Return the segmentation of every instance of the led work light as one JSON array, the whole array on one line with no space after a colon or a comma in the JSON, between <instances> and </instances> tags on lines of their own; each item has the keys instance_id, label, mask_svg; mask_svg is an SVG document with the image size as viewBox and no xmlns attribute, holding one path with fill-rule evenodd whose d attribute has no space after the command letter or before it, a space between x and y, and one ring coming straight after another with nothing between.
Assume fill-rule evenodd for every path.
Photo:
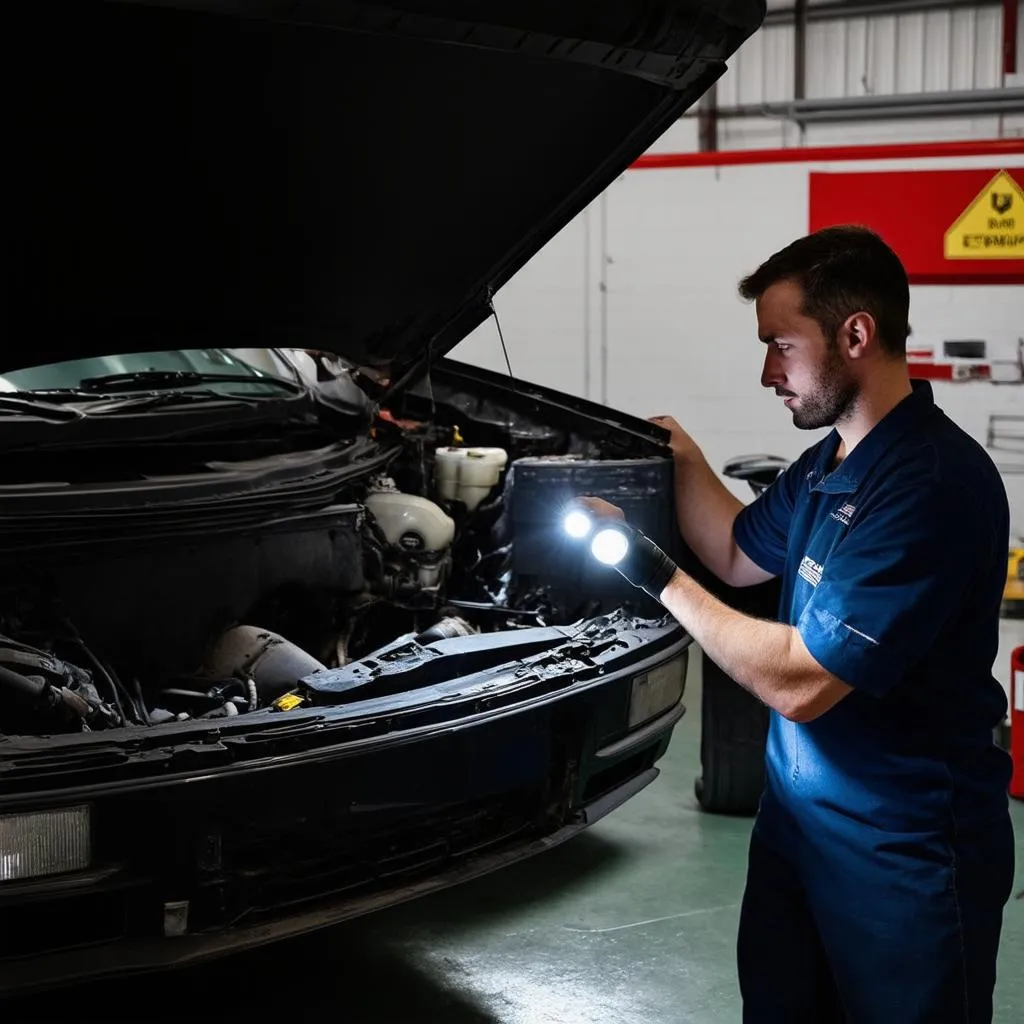
<instances>
[{"instance_id":1,"label":"led work light","mask_svg":"<svg viewBox=\"0 0 1024 1024\"><path fill-rule=\"evenodd\" d=\"M567 534L574 539L583 539L590 533L593 524L590 516L581 510L575 508L566 513L563 520L563 526Z\"/></svg>"},{"instance_id":2,"label":"led work light","mask_svg":"<svg viewBox=\"0 0 1024 1024\"><path fill-rule=\"evenodd\" d=\"M657 600L677 569L674 562L650 539L621 520L597 516L584 507L574 506L563 512L562 525L568 536L576 540L590 539L589 547L591 556L598 562L614 568L632 585L641 589Z\"/></svg>"}]
</instances>

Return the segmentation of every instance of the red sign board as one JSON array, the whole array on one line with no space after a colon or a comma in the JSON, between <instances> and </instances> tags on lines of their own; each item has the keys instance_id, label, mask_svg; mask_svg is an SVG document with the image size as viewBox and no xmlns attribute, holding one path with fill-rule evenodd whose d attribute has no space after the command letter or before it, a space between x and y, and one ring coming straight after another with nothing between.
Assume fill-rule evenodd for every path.
<instances>
[{"instance_id":1,"label":"red sign board","mask_svg":"<svg viewBox=\"0 0 1024 1024\"><path fill-rule=\"evenodd\" d=\"M1024 167L959 170L833 173L812 171L809 176L809 231L837 224L860 224L876 230L899 255L913 284L1024 284L1024 257L1017 255L1024 236L1024 205L1019 190L1024 184ZM978 244L981 237L973 228L965 244L957 244L956 225L993 225L987 246ZM955 258L947 258L947 252L960 252ZM1014 254L1003 259L1002 251Z\"/></svg>"}]
</instances>

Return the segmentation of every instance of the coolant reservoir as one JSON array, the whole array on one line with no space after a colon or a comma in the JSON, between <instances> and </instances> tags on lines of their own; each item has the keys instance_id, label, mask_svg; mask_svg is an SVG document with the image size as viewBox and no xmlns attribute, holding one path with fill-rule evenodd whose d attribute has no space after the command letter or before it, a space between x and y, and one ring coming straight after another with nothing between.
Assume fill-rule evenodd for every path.
<instances>
[{"instance_id":1,"label":"coolant reservoir","mask_svg":"<svg viewBox=\"0 0 1024 1024\"><path fill-rule=\"evenodd\" d=\"M455 526L454 521L435 503L422 497L393 490L382 489L369 493L365 502L390 544L410 552L436 553L447 549L453 541Z\"/></svg>"},{"instance_id":2,"label":"coolant reservoir","mask_svg":"<svg viewBox=\"0 0 1024 1024\"><path fill-rule=\"evenodd\" d=\"M464 503L469 510L475 510L499 481L508 461L506 449L494 447L442 447L435 451L435 484L440 495L447 500L458 500Z\"/></svg>"},{"instance_id":3,"label":"coolant reservoir","mask_svg":"<svg viewBox=\"0 0 1024 1024\"><path fill-rule=\"evenodd\" d=\"M449 501L455 500L458 492L459 474L461 464L467 449L451 447L436 448L435 457L434 477L436 489L441 497Z\"/></svg>"}]
</instances>

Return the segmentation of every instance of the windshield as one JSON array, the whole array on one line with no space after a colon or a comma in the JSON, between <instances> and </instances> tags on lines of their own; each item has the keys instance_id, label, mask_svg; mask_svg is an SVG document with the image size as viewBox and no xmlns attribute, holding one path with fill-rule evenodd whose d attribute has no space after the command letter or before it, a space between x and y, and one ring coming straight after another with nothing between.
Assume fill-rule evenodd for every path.
<instances>
[{"instance_id":1,"label":"windshield","mask_svg":"<svg viewBox=\"0 0 1024 1024\"><path fill-rule=\"evenodd\" d=\"M227 395L249 395L280 394L274 380L285 380L298 384L304 383L302 377L283 352L271 349L214 349L175 350L117 355L66 361L9 372L0 378L0 392L78 390L86 382L115 375L176 373L230 376L239 379L213 382L185 382L174 389L184 391L197 388ZM145 379L140 377L138 391L147 391ZM121 395L129 390L123 383L117 389Z\"/></svg>"}]
</instances>

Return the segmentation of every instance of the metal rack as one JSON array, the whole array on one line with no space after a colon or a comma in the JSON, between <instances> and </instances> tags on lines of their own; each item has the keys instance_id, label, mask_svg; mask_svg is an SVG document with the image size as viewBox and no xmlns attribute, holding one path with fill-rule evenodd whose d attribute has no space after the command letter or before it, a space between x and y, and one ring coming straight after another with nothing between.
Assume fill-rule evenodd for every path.
<instances>
[{"instance_id":1,"label":"metal rack","mask_svg":"<svg viewBox=\"0 0 1024 1024\"><path fill-rule=\"evenodd\" d=\"M1024 475L1024 415L1010 414L989 414L986 438L986 448L994 452L1012 453L1022 457L1018 462L996 460L997 468L1002 475Z\"/></svg>"},{"instance_id":2,"label":"metal rack","mask_svg":"<svg viewBox=\"0 0 1024 1024\"><path fill-rule=\"evenodd\" d=\"M990 414L987 435L986 445L989 449L1011 451L1024 453L1024 415L1006 414Z\"/></svg>"}]
</instances>

